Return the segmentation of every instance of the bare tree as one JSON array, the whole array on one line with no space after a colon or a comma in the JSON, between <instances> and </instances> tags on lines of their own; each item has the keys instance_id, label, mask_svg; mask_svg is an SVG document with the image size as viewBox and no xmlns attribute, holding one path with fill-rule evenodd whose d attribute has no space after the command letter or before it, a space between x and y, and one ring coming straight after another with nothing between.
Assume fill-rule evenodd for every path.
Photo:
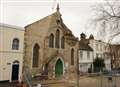
<instances>
[{"instance_id":1,"label":"bare tree","mask_svg":"<svg viewBox=\"0 0 120 87\"><path fill-rule=\"evenodd\" d=\"M100 37L104 38L106 37L108 43L109 49L109 51L110 55L109 55L111 58L112 59L114 55L114 53L112 49L113 49L111 45L110 44L114 42L118 41L120 45L120 0L105 0L104 3L95 4L97 5L93 7L94 12L95 14L92 21L94 24L98 33L100 36ZM115 48L114 52L116 50Z\"/></svg>"},{"instance_id":2,"label":"bare tree","mask_svg":"<svg viewBox=\"0 0 120 87\"><path fill-rule=\"evenodd\" d=\"M103 3L98 4L95 6L93 8L95 14L93 18L93 20L97 30L97 33L98 31L100 35L105 36L106 36L109 42L111 41L116 37L120 35L120 0L110 0L112 1L108 0L104 0L106 1Z\"/></svg>"}]
</instances>

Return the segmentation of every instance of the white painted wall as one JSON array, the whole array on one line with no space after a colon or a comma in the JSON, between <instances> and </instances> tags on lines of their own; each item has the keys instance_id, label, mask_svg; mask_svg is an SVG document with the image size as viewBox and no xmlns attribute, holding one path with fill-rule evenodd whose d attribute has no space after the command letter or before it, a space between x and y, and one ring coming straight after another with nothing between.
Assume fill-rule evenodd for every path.
<instances>
[{"instance_id":1,"label":"white painted wall","mask_svg":"<svg viewBox=\"0 0 120 87\"><path fill-rule=\"evenodd\" d=\"M90 57L88 59L87 55L87 51L84 50L79 50L79 71L82 72L88 72L88 68L90 68L90 67L93 62L93 51L89 51L90 53ZM81 59L80 52L81 51L83 53L83 57Z\"/></svg>"},{"instance_id":2,"label":"white painted wall","mask_svg":"<svg viewBox=\"0 0 120 87\"><path fill-rule=\"evenodd\" d=\"M105 62L105 67L107 70L111 70L111 60L109 56L109 58L104 56L105 51L106 52L109 52L109 47L107 43L97 40L93 40L95 39L91 40L90 39L90 44L88 44L92 47L90 48L93 48L94 52L94 60L97 56L96 53L97 55L98 53L98 57L103 58L104 58ZM98 47L97 48L97 46L98 46Z\"/></svg>"},{"instance_id":3,"label":"white painted wall","mask_svg":"<svg viewBox=\"0 0 120 87\"><path fill-rule=\"evenodd\" d=\"M90 52L90 58L87 58L87 51L81 50L79 50L79 63L80 63L93 62L93 52L92 51L88 51ZM83 58L80 57L80 51L84 52L83 53Z\"/></svg>"},{"instance_id":4,"label":"white painted wall","mask_svg":"<svg viewBox=\"0 0 120 87\"><path fill-rule=\"evenodd\" d=\"M1 25L0 23L0 68L1 66L0 71L0 81L8 80L11 81L12 71L12 65L15 60L19 61L20 62L19 65L19 81L21 81L22 72L23 60L23 50L24 46L23 48L24 44L24 30L21 28L16 27L8 25L3 24ZM14 38L18 38L20 43L19 44L19 50L13 50L12 47L12 42Z\"/></svg>"}]
</instances>

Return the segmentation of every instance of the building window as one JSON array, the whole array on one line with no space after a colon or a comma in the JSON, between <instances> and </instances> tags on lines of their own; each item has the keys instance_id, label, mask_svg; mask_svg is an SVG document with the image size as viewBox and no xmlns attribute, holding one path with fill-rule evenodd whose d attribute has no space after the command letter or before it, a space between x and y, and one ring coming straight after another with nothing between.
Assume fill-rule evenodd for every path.
<instances>
[{"instance_id":1,"label":"building window","mask_svg":"<svg viewBox=\"0 0 120 87\"><path fill-rule=\"evenodd\" d=\"M58 30L57 29L56 34L55 47L58 48L59 48L60 38L60 31Z\"/></svg>"},{"instance_id":2,"label":"building window","mask_svg":"<svg viewBox=\"0 0 120 87\"><path fill-rule=\"evenodd\" d=\"M103 45L101 43L101 48L100 48L102 52L103 50Z\"/></svg>"},{"instance_id":3,"label":"building window","mask_svg":"<svg viewBox=\"0 0 120 87\"><path fill-rule=\"evenodd\" d=\"M87 59L90 59L90 53L91 52L87 51Z\"/></svg>"},{"instance_id":4,"label":"building window","mask_svg":"<svg viewBox=\"0 0 120 87\"><path fill-rule=\"evenodd\" d=\"M62 37L61 40L61 48L64 48L65 43L64 42L64 37Z\"/></svg>"},{"instance_id":5,"label":"building window","mask_svg":"<svg viewBox=\"0 0 120 87\"><path fill-rule=\"evenodd\" d=\"M38 44L35 44L33 50L33 62L32 66L34 67L38 67L39 55L39 50L40 48Z\"/></svg>"},{"instance_id":6,"label":"building window","mask_svg":"<svg viewBox=\"0 0 120 87\"><path fill-rule=\"evenodd\" d=\"M83 59L83 53L84 52L80 51L80 59Z\"/></svg>"},{"instance_id":7,"label":"building window","mask_svg":"<svg viewBox=\"0 0 120 87\"><path fill-rule=\"evenodd\" d=\"M96 44L96 45L96 49L98 52L99 48L98 44Z\"/></svg>"},{"instance_id":8,"label":"building window","mask_svg":"<svg viewBox=\"0 0 120 87\"><path fill-rule=\"evenodd\" d=\"M12 46L13 51L14 50L18 50L19 48L19 39L15 38L14 40L13 38Z\"/></svg>"},{"instance_id":9,"label":"building window","mask_svg":"<svg viewBox=\"0 0 120 87\"><path fill-rule=\"evenodd\" d=\"M104 45L102 45L102 49L101 47L102 51L106 51L104 49Z\"/></svg>"},{"instance_id":10,"label":"building window","mask_svg":"<svg viewBox=\"0 0 120 87\"><path fill-rule=\"evenodd\" d=\"M74 65L74 49L72 47L71 52L71 65Z\"/></svg>"},{"instance_id":11,"label":"building window","mask_svg":"<svg viewBox=\"0 0 120 87\"><path fill-rule=\"evenodd\" d=\"M52 48L54 47L54 35L52 33L49 37L49 47Z\"/></svg>"}]
</instances>

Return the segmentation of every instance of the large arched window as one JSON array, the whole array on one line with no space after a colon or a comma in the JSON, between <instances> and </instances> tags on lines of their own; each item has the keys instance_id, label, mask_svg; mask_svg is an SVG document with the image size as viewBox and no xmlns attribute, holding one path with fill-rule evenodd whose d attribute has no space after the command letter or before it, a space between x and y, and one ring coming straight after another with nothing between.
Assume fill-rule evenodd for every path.
<instances>
[{"instance_id":1,"label":"large arched window","mask_svg":"<svg viewBox=\"0 0 120 87\"><path fill-rule=\"evenodd\" d=\"M12 46L13 51L14 50L18 50L19 48L19 39L15 38L14 40L13 38Z\"/></svg>"},{"instance_id":2,"label":"large arched window","mask_svg":"<svg viewBox=\"0 0 120 87\"><path fill-rule=\"evenodd\" d=\"M71 52L71 65L74 65L74 49L72 47Z\"/></svg>"},{"instance_id":3,"label":"large arched window","mask_svg":"<svg viewBox=\"0 0 120 87\"><path fill-rule=\"evenodd\" d=\"M35 44L33 50L33 59L32 66L34 67L38 67L39 55L39 50L40 48L38 44Z\"/></svg>"},{"instance_id":4,"label":"large arched window","mask_svg":"<svg viewBox=\"0 0 120 87\"><path fill-rule=\"evenodd\" d=\"M55 46L57 48L59 48L60 40L60 31L58 30L57 29L56 33Z\"/></svg>"},{"instance_id":5,"label":"large arched window","mask_svg":"<svg viewBox=\"0 0 120 87\"><path fill-rule=\"evenodd\" d=\"M61 40L61 48L64 48L65 43L64 42L64 37L62 37Z\"/></svg>"},{"instance_id":6,"label":"large arched window","mask_svg":"<svg viewBox=\"0 0 120 87\"><path fill-rule=\"evenodd\" d=\"M54 35L52 33L49 37L49 47L52 48L54 47Z\"/></svg>"}]
</instances>

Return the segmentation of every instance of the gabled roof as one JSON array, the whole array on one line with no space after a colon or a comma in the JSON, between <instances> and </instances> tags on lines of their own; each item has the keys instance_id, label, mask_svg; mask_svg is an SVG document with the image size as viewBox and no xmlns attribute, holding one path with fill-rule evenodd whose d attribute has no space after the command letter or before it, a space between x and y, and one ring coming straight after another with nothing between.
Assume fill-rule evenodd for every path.
<instances>
[{"instance_id":1,"label":"gabled roof","mask_svg":"<svg viewBox=\"0 0 120 87\"><path fill-rule=\"evenodd\" d=\"M64 23L61 17L61 13L58 11L57 11L53 13L52 14L45 17L33 23L26 26L24 27L26 28L32 25L37 23L41 23L45 25L46 26L47 26L49 32L49 29L52 29L54 27L58 27L58 25L63 32L65 34L63 35L70 36L73 38L77 38L72 34L72 32ZM57 20L60 20L60 27L58 24L57 26L57 22L56 24Z\"/></svg>"},{"instance_id":2,"label":"gabled roof","mask_svg":"<svg viewBox=\"0 0 120 87\"><path fill-rule=\"evenodd\" d=\"M89 46L88 39L83 39L85 40L80 40L79 43L79 50L92 51L94 50Z\"/></svg>"},{"instance_id":3,"label":"gabled roof","mask_svg":"<svg viewBox=\"0 0 120 87\"><path fill-rule=\"evenodd\" d=\"M25 26L25 28L26 28L38 22L40 22L44 21L45 23L49 21L47 20L50 20L52 15L55 15L56 12L52 14L42 18L42 19L39 20Z\"/></svg>"}]
</instances>

